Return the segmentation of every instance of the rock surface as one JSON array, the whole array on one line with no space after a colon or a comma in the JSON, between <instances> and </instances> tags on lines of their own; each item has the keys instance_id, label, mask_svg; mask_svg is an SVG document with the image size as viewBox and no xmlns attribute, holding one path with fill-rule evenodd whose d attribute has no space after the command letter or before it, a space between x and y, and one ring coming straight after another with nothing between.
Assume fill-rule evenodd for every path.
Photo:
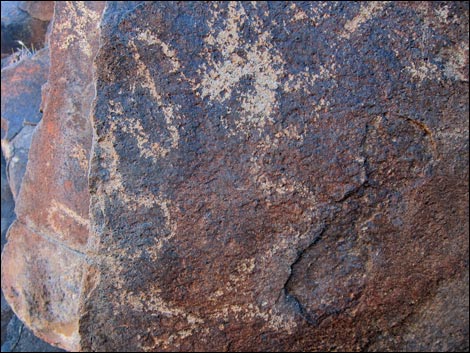
<instances>
[{"instance_id":1,"label":"rock surface","mask_svg":"<svg viewBox=\"0 0 470 353\"><path fill-rule=\"evenodd\" d=\"M34 2L24 1L1 1L1 55L2 59L16 51L25 47L29 50L36 50L41 49L44 45L45 36L52 14L50 10L54 2L48 1L38 1ZM20 40L23 44L19 43Z\"/></svg>"},{"instance_id":2,"label":"rock surface","mask_svg":"<svg viewBox=\"0 0 470 353\"><path fill-rule=\"evenodd\" d=\"M6 163L2 151L1 156L1 251L6 243L6 234L9 227L15 218L14 207L14 201L7 178L6 171ZM13 314L4 296L2 290L1 295L1 345L6 338L6 328Z\"/></svg>"},{"instance_id":3,"label":"rock surface","mask_svg":"<svg viewBox=\"0 0 470 353\"><path fill-rule=\"evenodd\" d=\"M79 349L78 328L78 307L82 272L86 267L85 255L89 226L88 216L89 202L87 179L89 154L92 140L92 132L89 117L94 90L91 66L98 44L98 34L99 19L104 3L100 2L79 3L57 1L55 19L50 38L51 67L47 83L43 88L44 99L42 104L44 116L34 135L26 172L16 206L17 219L9 231L9 240L2 255L2 288L15 313L40 337L51 343L72 351Z\"/></svg>"},{"instance_id":4,"label":"rock surface","mask_svg":"<svg viewBox=\"0 0 470 353\"><path fill-rule=\"evenodd\" d=\"M37 129L17 207L18 219L11 228L2 260L2 286L17 315L39 336L68 350L101 351L287 351L468 350L469 180L468 3L336 2L105 2L57 2L50 41L51 69L43 100L44 118Z\"/></svg>"},{"instance_id":5,"label":"rock surface","mask_svg":"<svg viewBox=\"0 0 470 353\"><path fill-rule=\"evenodd\" d=\"M15 315L9 323L7 328L5 331L7 338L1 349L2 352L64 352L64 350L50 345L36 337Z\"/></svg>"},{"instance_id":6,"label":"rock surface","mask_svg":"<svg viewBox=\"0 0 470 353\"><path fill-rule=\"evenodd\" d=\"M468 215L468 4L458 3L146 3L108 3L103 19L100 50L96 60L97 92L94 115L96 134L90 180L94 248L89 250L96 267L88 276L89 288L79 324L83 350L247 351L256 350L368 350L374 348L403 349L412 347L438 349L434 339L445 336L447 350L468 349L468 307L454 307L468 300L468 291L459 291L468 281ZM462 313L451 336L439 334L455 311ZM455 285L462 301L441 297L447 287ZM443 310L447 302L455 308ZM432 311L444 314L434 318Z\"/></svg>"},{"instance_id":7,"label":"rock surface","mask_svg":"<svg viewBox=\"0 0 470 353\"><path fill-rule=\"evenodd\" d=\"M41 101L41 87L46 81L49 68L49 54L47 49L43 49L32 55L24 55L21 59L15 54L2 61L1 100L1 132L2 154L2 250L5 243L7 230L15 218L14 207L25 170L32 136L35 126L41 119L40 107ZM1 308L2 346L6 338L6 327L14 315L1 292ZM4 6L2 2L2 22L4 19ZM4 66L6 62L12 63ZM2 46L3 44L3 32L2 34ZM5 151L6 161L4 158Z\"/></svg>"},{"instance_id":8,"label":"rock surface","mask_svg":"<svg viewBox=\"0 0 470 353\"><path fill-rule=\"evenodd\" d=\"M8 36L15 35L16 39L23 39L31 49L31 43L28 38L34 37L36 48L42 47L45 41L45 29L48 23L43 23L39 26L34 26L34 21L20 9L20 2L2 2L2 58L1 109L2 169L2 225L1 229L2 241L2 251L6 240L6 231L15 219L14 207L25 170L32 136L36 124L40 121L41 87L46 81L49 69L49 53L47 49L43 49L36 52L19 51L3 59L4 50L8 43ZM51 349L51 346L32 335L26 328L19 335L17 330L7 330L7 325L18 320L1 292L1 336L2 352L14 350L34 351ZM44 2L35 5L36 12L45 6ZM18 46L18 42L13 42L12 50ZM20 37L25 30L29 37ZM3 151L7 157L5 161Z\"/></svg>"},{"instance_id":9,"label":"rock surface","mask_svg":"<svg viewBox=\"0 0 470 353\"><path fill-rule=\"evenodd\" d=\"M1 73L1 134L2 150L6 158L9 181L15 200L17 198L26 167L32 137L35 127L42 118L41 107L41 88L46 83L49 71L49 49L44 48L31 57L27 57L17 63L4 68Z\"/></svg>"},{"instance_id":10,"label":"rock surface","mask_svg":"<svg viewBox=\"0 0 470 353\"><path fill-rule=\"evenodd\" d=\"M19 8L27 12L30 16L39 20L48 22L52 20L54 12L54 1L23 1L19 3Z\"/></svg>"}]
</instances>

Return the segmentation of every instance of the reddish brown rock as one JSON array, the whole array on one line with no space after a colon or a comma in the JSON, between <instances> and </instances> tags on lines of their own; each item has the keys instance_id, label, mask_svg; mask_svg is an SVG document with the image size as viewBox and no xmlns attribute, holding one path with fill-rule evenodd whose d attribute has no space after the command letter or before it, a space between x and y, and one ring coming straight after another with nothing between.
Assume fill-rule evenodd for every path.
<instances>
[{"instance_id":1,"label":"reddish brown rock","mask_svg":"<svg viewBox=\"0 0 470 353\"><path fill-rule=\"evenodd\" d=\"M54 1L22 1L19 5L20 8L28 13L32 17L38 19L42 21L49 21L53 18L54 10Z\"/></svg>"},{"instance_id":2,"label":"reddish brown rock","mask_svg":"<svg viewBox=\"0 0 470 353\"><path fill-rule=\"evenodd\" d=\"M2 259L2 285L6 296L15 312L27 326L32 328L34 333L39 337L52 344L73 351L79 347L77 303L80 295L82 273L86 268L84 255L74 251L56 242L51 242L47 236L40 235L20 222L15 222L8 234L8 242L5 247Z\"/></svg>"},{"instance_id":3,"label":"reddish brown rock","mask_svg":"<svg viewBox=\"0 0 470 353\"><path fill-rule=\"evenodd\" d=\"M47 84L43 89L42 108L45 114L34 135L26 172L16 206L17 219L8 232L8 243L2 255L2 287L6 297L16 314L40 337L50 343L72 351L79 349L78 320L78 307L81 290L82 272L86 267L86 253L89 227L88 213L89 203L87 175L88 171L88 161L92 139L90 112L94 92L92 62L98 47L98 29L100 16L104 6L104 2L56 2L54 25L50 37L51 68Z\"/></svg>"},{"instance_id":4,"label":"reddish brown rock","mask_svg":"<svg viewBox=\"0 0 470 353\"><path fill-rule=\"evenodd\" d=\"M49 53L47 49L43 49L32 55L22 57L20 61L12 64L2 69L1 92L1 115L2 173L2 251L7 230L15 218L14 209L14 199L17 198L26 166L32 135L36 125L41 119L40 107L41 99L41 87L46 81L49 69ZM1 319L2 327L2 346L6 340L7 326L13 314L2 293L1 298L2 315ZM2 67L4 62L2 59Z\"/></svg>"},{"instance_id":5,"label":"reddish brown rock","mask_svg":"<svg viewBox=\"0 0 470 353\"><path fill-rule=\"evenodd\" d=\"M34 153L30 155L28 165L16 211L21 222L39 227L42 232L78 251L85 251L89 231L88 220L89 199L87 186L88 158L92 140L92 132L89 120L90 108L94 93L91 65L97 46L98 19L103 3L88 4L82 9L70 3L57 4L58 13L50 39L51 69L47 83L43 88L44 99L42 106L44 117L33 138ZM84 10L85 16L76 15Z\"/></svg>"},{"instance_id":6,"label":"reddish brown rock","mask_svg":"<svg viewBox=\"0 0 470 353\"><path fill-rule=\"evenodd\" d=\"M468 4L461 3L331 2L308 3L244 2L218 3L133 3L109 2L103 19L101 49L97 58L97 93L93 117L96 133L90 179L95 271L87 277L88 288L79 323L83 350L176 351L367 351L375 348L468 349L468 308L459 304L468 301L468 277L463 275L468 271ZM446 285L461 297L456 301L445 297ZM451 331L444 329L453 316L460 318ZM445 340L445 344L433 344L434 339Z\"/></svg>"},{"instance_id":7,"label":"reddish brown rock","mask_svg":"<svg viewBox=\"0 0 470 353\"><path fill-rule=\"evenodd\" d=\"M20 195L19 220L13 227L2 262L2 286L22 319L45 339L68 349L91 351L278 351L468 350L469 159L468 96L468 3L225 2L108 2L101 19L102 4L57 3L51 42L52 68L44 105L45 117L35 136L36 153L31 158ZM85 120L91 115L95 138ZM96 76L89 68L95 55ZM99 52L96 29L101 28ZM72 153L77 145L85 152Z\"/></svg>"},{"instance_id":8,"label":"reddish brown rock","mask_svg":"<svg viewBox=\"0 0 470 353\"><path fill-rule=\"evenodd\" d=\"M427 352L446 352L455 351L458 346L460 351L468 351L469 323L469 285L468 272L439 285L434 295L424 301L422 306L412 315L408 317L400 328L386 333L370 347L369 351L399 351L414 352L418 351Z\"/></svg>"}]
</instances>

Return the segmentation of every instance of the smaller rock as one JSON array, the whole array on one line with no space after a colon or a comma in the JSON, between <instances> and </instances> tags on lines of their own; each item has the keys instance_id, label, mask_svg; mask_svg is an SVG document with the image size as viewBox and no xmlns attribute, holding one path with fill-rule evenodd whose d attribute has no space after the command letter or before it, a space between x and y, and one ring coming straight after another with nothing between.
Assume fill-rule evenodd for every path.
<instances>
[{"instance_id":1,"label":"smaller rock","mask_svg":"<svg viewBox=\"0 0 470 353\"><path fill-rule=\"evenodd\" d=\"M19 62L2 70L1 95L1 128L2 148L6 161L8 178L14 198L17 197L26 168L30 144L35 127L42 117L40 110L42 85L46 82L49 70L49 50L45 48L37 52L34 56L25 58Z\"/></svg>"},{"instance_id":2,"label":"smaller rock","mask_svg":"<svg viewBox=\"0 0 470 353\"><path fill-rule=\"evenodd\" d=\"M41 87L47 80L49 69L49 52L46 48L39 51L33 56L27 57L15 64L4 68L1 73L1 115L2 119L1 132L2 139L6 139L11 140L22 129L24 125L35 125L42 119L42 113L40 112L41 98Z\"/></svg>"},{"instance_id":3,"label":"smaller rock","mask_svg":"<svg viewBox=\"0 0 470 353\"><path fill-rule=\"evenodd\" d=\"M1 155L1 248L3 251L3 247L6 242L6 233L8 228L15 218L14 209L14 202L13 198L8 182L6 174L6 162L2 152Z\"/></svg>"},{"instance_id":4,"label":"smaller rock","mask_svg":"<svg viewBox=\"0 0 470 353\"><path fill-rule=\"evenodd\" d=\"M1 298L1 340L2 346L5 341L6 341L7 335L7 326L13 315L13 313L4 296L2 291ZM2 352L4 351L2 347Z\"/></svg>"},{"instance_id":5,"label":"smaller rock","mask_svg":"<svg viewBox=\"0 0 470 353\"><path fill-rule=\"evenodd\" d=\"M42 88L44 115L33 136L27 166L15 207L17 219L8 230L8 240L2 256L2 288L6 298L19 318L39 337L52 344L71 351L80 351L79 318L80 297L82 292L83 274L88 272L87 260L89 225L88 163L93 131L89 120L95 91L92 66L99 44L98 20L104 7L105 2L70 3L56 2L55 16L50 35L49 46L51 62L46 84ZM13 118L17 116L13 113L10 119L2 119L2 137L10 144L16 138L13 129L19 130L21 123ZM12 94L11 100L22 101L21 94ZM4 91L2 78L2 96Z\"/></svg>"},{"instance_id":6,"label":"smaller rock","mask_svg":"<svg viewBox=\"0 0 470 353\"><path fill-rule=\"evenodd\" d=\"M6 176L6 162L2 152L1 157L1 250L6 242L6 233L9 227L15 218L14 209L14 201ZM12 310L6 301L2 291L1 296L1 343L3 343L6 337L6 328L13 314Z\"/></svg>"}]
</instances>

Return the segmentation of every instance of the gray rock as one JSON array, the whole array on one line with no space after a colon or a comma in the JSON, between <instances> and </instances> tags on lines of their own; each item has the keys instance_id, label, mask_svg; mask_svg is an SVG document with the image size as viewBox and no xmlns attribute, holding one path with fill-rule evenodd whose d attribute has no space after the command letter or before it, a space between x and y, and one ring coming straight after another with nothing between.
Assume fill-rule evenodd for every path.
<instances>
[{"instance_id":1,"label":"gray rock","mask_svg":"<svg viewBox=\"0 0 470 353\"><path fill-rule=\"evenodd\" d=\"M9 227L15 218L14 207L14 201L7 178L6 171L6 162L2 152L1 155L1 252L6 242L6 234ZM7 326L13 314L13 313L4 296L2 290L1 295L1 342L2 346L6 336Z\"/></svg>"},{"instance_id":2,"label":"gray rock","mask_svg":"<svg viewBox=\"0 0 470 353\"><path fill-rule=\"evenodd\" d=\"M30 49L40 50L44 45L45 41L45 35L47 31L49 20L44 21L33 17L26 11L20 8L25 5L22 1L1 1L1 55L2 59L6 56L10 55L15 51L24 48L23 45ZM41 13L39 9L31 12L36 13L40 13L39 17L46 19L47 16L42 16L48 12ZM39 6L36 4L36 7L40 8L49 7L49 4L43 4L47 2L43 2ZM20 41L24 44L22 45L17 41ZM32 2L34 3L40 3L42 2Z\"/></svg>"},{"instance_id":3,"label":"gray rock","mask_svg":"<svg viewBox=\"0 0 470 353\"><path fill-rule=\"evenodd\" d=\"M64 350L50 345L38 338L15 316L14 316L8 325L7 330L7 339L2 345L1 352L65 352Z\"/></svg>"},{"instance_id":4,"label":"gray rock","mask_svg":"<svg viewBox=\"0 0 470 353\"><path fill-rule=\"evenodd\" d=\"M15 200L19 192L28 159L29 150L34 131L36 126L42 118L41 107L41 88L46 82L49 70L49 52L47 48L38 51L35 55L25 58L20 62L2 69L2 75L1 92L2 96L1 111L2 124L1 128L2 150L6 158L8 179Z\"/></svg>"}]
</instances>

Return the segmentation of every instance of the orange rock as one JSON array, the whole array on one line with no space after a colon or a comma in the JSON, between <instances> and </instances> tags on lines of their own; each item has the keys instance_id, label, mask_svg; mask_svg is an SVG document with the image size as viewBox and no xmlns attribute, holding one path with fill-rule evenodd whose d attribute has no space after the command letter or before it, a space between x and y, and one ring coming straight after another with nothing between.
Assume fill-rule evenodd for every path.
<instances>
[{"instance_id":1,"label":"orange rock","mask_svg":"<svg viewBox=\"0 0 470 353\"><path fill-rule=\"evenodd\" d=\"M5 247L2 259L2 287L6 298L16 314L39 337L54 345L73 351L79 347L78 326L78 307L81 284L82 272L86 263L84 255L72 250L57 242L53 241L45 235L41 235L18 221L15 221L8 234L8 241Z\"/></svg>"},{"instance_id":2,"label":"orange rock","mask_svg":"<svg viewBox=\"0 0 470 353\"><path fill-rule=\"evenodd\" d=\"M17 200L16 211L18 218L11 227L8 234L9 241L2 254L2 287L6 297L16 314L40 337L50 343L72 351L80 349L78 334L78 312L82 273L85 268L87 243L89 231L88 159L92 142L92 130L89 118L94 92L92 62L98 48L98 24L105 2L89 2L85 4L70 2L56 2L54 25L50 35L51 68L46 86L43 91L43 118L34 135L27 168Z\"/></svg>"}]
</instances>

